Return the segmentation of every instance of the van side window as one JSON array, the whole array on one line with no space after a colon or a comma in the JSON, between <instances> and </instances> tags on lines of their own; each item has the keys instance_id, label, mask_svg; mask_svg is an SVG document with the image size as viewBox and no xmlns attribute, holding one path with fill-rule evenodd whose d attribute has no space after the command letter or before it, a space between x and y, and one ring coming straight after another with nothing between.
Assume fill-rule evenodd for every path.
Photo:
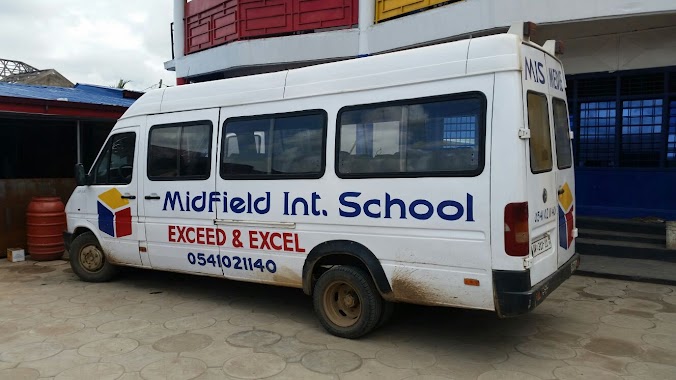
<instances>
[{"instance_id":1,"label":"van side window","mask_svg":"<svg viewBox=\"0 0 676 380\"><path fill-rule=\"evenodd\" d=\"M136 138L136 133L131 132L112 135L109 139L105 147L98 160L93 167L92 172L93 178L92 185L123 185L131 183L132 180Z\"/></svg>"},{"instance_id":2,"label":"van side window","mask_svg":"<svg viewBox=\"0 0 676 380\"><path fill-rule=\"evenodd\" d=\"M212 124L208 121L201 121L192 123L161 125L153 126L150 130L147 172L148 178L155 181L168 180L204 180L210 177L211 165Z\"/></svg>"},{"instance_id":3,"label":"van side window","mask_svg":"<svg viewBox=\"0 0 676 380\"><path fill-rule=\"evenodd\" d=\"M528 92L527 98L528 116L528 122L530 130L530 156L531 170L534 174L551 171L553 167L553 163L551 143L551 138L548 102L547 98L544 94Z\"/></svg>"},{"instance_id":4,"label":"van side window","mask_svg":"<svg viewBox=\"0 0 676 380\"><path fill-rule=\"evenodd\" d=\"M325 147L327 116L325 111L307 111L309 112L278 115L270 115L229 119L224 124L220 173L223 179L263 179L286 178L319 178L324 174L325 158Z\"/></svg>"},{"instance_id":5,"label":"van side window","mask_svg":"<svg viewBox=\"0 0 676 380\"><path fill-rule=\"evenodd\" d=\"M566 169L572 167L572 157L570 139L570 134L569 121L566 104L564 100L553 98L553 104L554 118L555 134L557 165L558 169Z\"/></svg>"},{"instance_id":6,"label":"van side window","mask_svg":"<svg viewBox=\"0 0 676 380\"><path fill-rule=\"evenodd\" d=\"M338 145L336 161L336 173L343 178L446 176L475 176L481 173L484 165L485 99L482 94L467 94L444 98L418 99L392 103L347 107L340 111L338 118Z\"/></svg>"}]
</instances>

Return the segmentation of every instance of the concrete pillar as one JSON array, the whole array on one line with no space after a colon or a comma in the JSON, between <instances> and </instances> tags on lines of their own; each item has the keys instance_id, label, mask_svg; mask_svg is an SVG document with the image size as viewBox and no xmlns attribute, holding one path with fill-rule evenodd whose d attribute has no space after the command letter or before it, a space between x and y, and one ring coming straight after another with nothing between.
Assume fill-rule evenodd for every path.
<instances>
[{"instance_id":1,"label":"concrete pillar","mask_svg":"<svg viewBox=\"0 0 676 380\"><path fill-rule=\"evenodd\" d=\"M174 0L173 16L174 24L174 30L173 34L174 44L174 58L178 59L184 56L185 36L185 27L184 23L185 13L186 0Z\"/></svg>"},{"instance_id":2,"label":"concrete pillar","mask_svg":"<svg viewBox=\"0 0 676 380\"><path fill-rule=\"evenodd\" d=\"M374 25L375 17L375 0L359 0L359 18L358 22L359 30L359 55L364 56L370 54L370 50L368 44L368 30Z\"/></svg>"}]
</instances>

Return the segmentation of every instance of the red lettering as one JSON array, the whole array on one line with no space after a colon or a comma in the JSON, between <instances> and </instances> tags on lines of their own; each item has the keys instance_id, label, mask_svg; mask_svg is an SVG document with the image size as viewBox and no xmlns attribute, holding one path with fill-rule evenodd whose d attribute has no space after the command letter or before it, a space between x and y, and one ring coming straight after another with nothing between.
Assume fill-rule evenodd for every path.
<instances>
[{"instance_id":1,"label":"red lettering","mask_svg":"<svg viewBox=\"0 0 676 380\"><path fill-rule=\"evenodd\" d=\"M278 251L282 249L282 246L278 244L275 244L275 238L279 238L280 239L282 238L281 234L276 232L277 233L272 233L270 239L272 248L275 250L279 250Z\"/></svg>"},{"instance_id":2,"label":"red lettering","mask_svg":"<svg viewBox=\"0 0 676 380\"><path fill-rule=\"evenodd\" d=\"M293 237L291 233L284 233L284 251L293 251L293 248L291 247L293 243Z\"/></svg>"},{"instance_id":3,"label":"red lettering","mask_svg":"<svg viewBox=\"0 0 676 380\"><path fill-rule=\"evenodd\" d=\"M185 235L186 227L182 227L178 226L176 228L178 232L177 242L185 242Z\"/></svg>"},{"instance_id":4,"label":"red lettering","mask_svg":"<svg viewBox=\"0 0 676 380\"><path fill-rule=\"evenodd\" d=\"M206 244L209 245L213 245L215 244L214 240L215 238L215 229L213 228L208 228L206 231Z\"/></svg>"},{"instance_id":5,"label":"red lettering","mask_svg":"<svg viewBox=\"0 0 676 380\"><path fill-rule=\"evenodd\" d=\"M168 228L168 241L171 242L175 242L174 233L175 226L169 225Z\"/></svg>"},{"instance_id":6,"label":"red lettering","mask_svg":"<svg viewBox=\"0 0 676 380\"><path fill-rule=\"evenodd\" d=\"M261 231L258 232L262 239L262 243L260 247L260 249L271 249L268 238L269 238L270 233L268 231L268 233Z\"/></svg>"},{"instance_id":7,"label":"red lettering","mask_svg":"<svg viewBox=\"0 0 676 380\"><path fill-rule=\"evenodd\" d=\"M222 246L226 244L226 235L225 231L220 229L216 229L216 238L217 242L215 243L219 246Z\"/></svg>"},{"instance_id":8,"label":"red lettering","mask_svg":"<svg viewBox=\"0 0 676 380\"><path fill-rule=\"evenodd\" d=\"M205 239L204 241L205 235L205 231L204 227L198 227L197 230L197 240L196 238L197 243L203 245L205 244Z\"/></svg>"},{"instance_id":9,"label":"red lettering","mask_svg":"<svg viewBox=\"0 0 676 380\"><path fill-rule=\"evenodd\" d=\"M295 251L301 253L307 252L306 251L305 249L300 247L299 242L299 238L298 234L294 234L295 246Z\"/></svg>"},{"instance_id":10,"label":"red lettering","mask_svg":"<svg viewBox=\"0 0 676 380\"><path fill-rule=\"evenodd\" d=\"M195 242L195 240L194 235L195 231L194 227L189 227L185 229L185 232L184 241L188 243L194 244ZM190 234L191 232L193 235L193 237L191 239Z\"/></svg>"},{"instance_id":11,"label":"red lettering","mask_svg":"<svg viewBox=\"0 0 676 380\"><path fill-rule=\"evenodd\" d=\"M250 248L252 249L256 249L260 248L256 245L254 244L258 242L258 240L256 237L257 231L249 231L249 236Z\"/></svg>"}]
</instances>

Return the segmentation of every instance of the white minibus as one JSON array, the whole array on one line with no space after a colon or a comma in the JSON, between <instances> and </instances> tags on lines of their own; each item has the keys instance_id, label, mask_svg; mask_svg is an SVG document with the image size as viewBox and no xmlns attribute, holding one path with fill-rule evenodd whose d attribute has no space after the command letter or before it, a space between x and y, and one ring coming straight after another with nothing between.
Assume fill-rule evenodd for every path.
<instances>
[{"instance_id":1,"label":"white minibus","mask_svg":"<svg viewBox=\"0 0 676 380\"><path fill-rule=\"evenodd\" d=\"M312 297L315 311L326 331L341 337L358 338L386 322L396 302L488 310L502 317L520 315L533 309L578 268L580 258L575 252L575 188L564 71L557 55L559 45L552 41L540 46L530 41L531 23L519 23L505 33L297 69L154 90L139 98L116 124L89 172L76 164L76 188L67 205L68 230L65 234L73 271L84 281L101 282L113 278L118 266L130 266L299 288Z\"/></svg>"}]
</instances>

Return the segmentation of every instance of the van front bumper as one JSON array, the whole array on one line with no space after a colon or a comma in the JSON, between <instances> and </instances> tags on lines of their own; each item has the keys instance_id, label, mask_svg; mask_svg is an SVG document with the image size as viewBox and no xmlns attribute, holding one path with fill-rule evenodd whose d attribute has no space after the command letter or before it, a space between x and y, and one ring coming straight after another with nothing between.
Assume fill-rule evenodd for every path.
<instances>
[{"instance_id":1,"label":"van front bumper","mask_svg":"<svg viewBox=\"0 0 676 380\"><path fill-rule=\"evenodd\" d=\"M500 317L506 317L515 316L527 313L534 309L545 300L548 295L550 294L574 273L580 265L580 255L576 253L568 262L563 265L554 273L534 286L530 285L530 271L493 271L494 290L496 306L496 311Z\"/></svg>"},{"instance_id":2,"label":"van front bumper","mask_svg":"<svg viewBox=\"0 0 676 380\"><path fill-rule=\"evenodd\" d=\"M70 249L72 241L72 233L68 232L69 231L64 231L63 233L63 237L66 249L66 250L70 251Z\"/></svg>"}]
</instances>

